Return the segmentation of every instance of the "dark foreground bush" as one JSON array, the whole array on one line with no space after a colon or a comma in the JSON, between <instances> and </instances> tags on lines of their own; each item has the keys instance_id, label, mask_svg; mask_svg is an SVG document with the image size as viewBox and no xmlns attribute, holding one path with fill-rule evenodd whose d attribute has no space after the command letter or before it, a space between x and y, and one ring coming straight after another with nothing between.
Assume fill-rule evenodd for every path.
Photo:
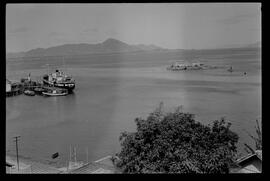
<instances>
[{"instance_id":1,"label":"dark foreground bush","mask_svg":"<svg viewBox=\"0 0 270 181\"><path fill-rule=\"evenodd\" d=\"M132 133L125 132L121 134L120 138L121 144L121 152L115 155L119 158L114 164L124 173L228 173L230 168L234 163L234 156L236 155L237 151L236 145L238 141L238 135L230 130L231 123L226 123L224 119L218 121L214 121L212 125L206 126L194 120L194 115L188 113L184 113L178 109L173 112L164 112L159 108L148 116L146 120L140 118L136 118L135 121L137 125L137 131Z\"/></svg>"}]
</instances>

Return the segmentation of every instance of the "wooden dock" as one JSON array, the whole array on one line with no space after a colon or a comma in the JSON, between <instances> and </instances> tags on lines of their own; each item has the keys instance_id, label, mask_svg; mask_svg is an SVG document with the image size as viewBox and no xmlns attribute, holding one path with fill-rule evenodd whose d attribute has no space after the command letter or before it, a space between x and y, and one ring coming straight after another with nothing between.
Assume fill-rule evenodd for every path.
<instances>
[{"instance_id":1,"label":"wooden dock","mask_svg":"<svg viewBox=\"0 0 270 181\"><path fill-rule=\"evenodd\" d=\"M60 89L62 88L52 87L54 86L45 85L41 82L39 81L35 81L29 80L31 81L23 81L15 83L11 83L10 81L11 87L12 87L10 91L6 91L6 97L10 97L15 96L22 94L25 90L29 90L34 91L36 92L35 93L43 95L38 91L35 91L35 87L36 88L45 89L43 90L47 91L51 89Z\"/></svg>"},{"instance_id":2,"label":"wooden dock","mask_svg":"<svg viewBox=\"0 0 270 181\"><path fill-rule=\"evenodd\" d=\"M6 92L6 97L10 97L22 94L23 93L23 89L16 89L9 92Z\"/></svg>"}]
</instances>

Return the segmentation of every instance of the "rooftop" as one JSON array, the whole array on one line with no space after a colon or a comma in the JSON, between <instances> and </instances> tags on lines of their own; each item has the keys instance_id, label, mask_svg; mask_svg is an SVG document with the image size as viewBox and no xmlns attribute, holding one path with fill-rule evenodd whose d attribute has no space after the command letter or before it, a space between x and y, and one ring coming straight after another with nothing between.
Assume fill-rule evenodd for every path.
<instances>
[{"instance_id":1,"label":"rooftop","mask_svg":"<svg viewBox=\"0 0 270 181\"><path fill-rule=\"evenodd\" d=\"M255 157L261 160L262 162L262 150L256 150L255 153L251 153L245 156L240 158L240 159L237 160L237 163L240 164L245 161L248 161L246 160L253 158L251 157Z\"/></svg>"},{"instance_id":2,"label":"rooftop","mask_svg":"<svg viewBox=\"0 0 270 181\"><path fill-rule=\"evenodd\" d=\"M111 156L107 156L107 157L102 158L94 162L91 162L86 164L79 168L73 170L68 173L75 174L88 174L105 173L115 173L117 172L116 169L113 164L111 160L112 157Z\"/></svg>"}]
</instances>

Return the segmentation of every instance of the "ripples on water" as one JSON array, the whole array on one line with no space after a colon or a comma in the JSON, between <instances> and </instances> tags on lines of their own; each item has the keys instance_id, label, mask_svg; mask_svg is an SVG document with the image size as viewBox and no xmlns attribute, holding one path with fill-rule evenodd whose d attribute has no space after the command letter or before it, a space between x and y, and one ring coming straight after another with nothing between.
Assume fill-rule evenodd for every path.
<instances>
[{"instance_id":1,"label":"ripples on water","mask_svg":"<svg viewBox=\"0 0 270 181\"><path fill-rule=\"evenodd\" d=\"M184 110L195 114L197 119L206 124L225 116L233 124L233 128L240 136L240 143L245 142L253 144L243 129L254 133L255 120L261 116L261 92L260 59L253 56L245 56L245 60L238 56L220 59L210 59L212 64L234 65L236 71L232 75L223 69L206 71L172 72L166 70L166 65L172 60L146 57L135 59L136 56L128 57L118 57L108 57L102 62L101 58L91 57L87 60L68 60L66 65L68 73L72 74L76 80L75 93L64 97L43 97L39 96L29 97L22 95L6 99L6 149L9 154L15 154L15 147L11 137L18 134L22 136L19 142L20 154L35 160L46 162L51 162L50 157L52 153L59 152L60 156L56 162L61 165L65 165L68 161L70 145L77 147L77 159L86 161L86 147L89 151L89 160L96 160L107 155L111 155L119 151L119 136L122 131L133 131L137 128L134 121L135 117L146 117L162 101L170 108L182 105ZM47 63L61 66L61 62L28 60L23 62L17 61L7 62L7 79L18 80L30 72L34 80L47 71L43 65ZM248 76L243 76L243 70L248 72ZM205 58L206 62L210 63L209 59Z\"/></svg>"}]
</instances>

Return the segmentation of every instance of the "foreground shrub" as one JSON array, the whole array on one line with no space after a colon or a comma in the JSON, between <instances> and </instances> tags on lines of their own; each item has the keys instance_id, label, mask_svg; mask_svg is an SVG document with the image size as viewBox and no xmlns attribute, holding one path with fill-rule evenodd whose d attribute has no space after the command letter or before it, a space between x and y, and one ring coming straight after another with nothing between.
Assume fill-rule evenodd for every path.
<instances>
[{"instance_id":1,"label":"foreground shrub","mask_svg":"<svg viewBox=\"0 0 270 181\"><path fill-rule=\"evenodd\" d=\"M230 130L231 124L226 122L224 119L214 121L212 125L204 125L194 120L194 114L184 113L179 109L177 109L173 112L163 112L160 106L156 111L152 112L146 119L136 118L137 131L132 133L124 132L120 135L121 149L120 153L116 154L119 160L115 161L115 165L124 173L229 173L229 169L234 163L234 158L237 152L236 145L238 141L238 135Z\"/></svg>"}]
</instances>

